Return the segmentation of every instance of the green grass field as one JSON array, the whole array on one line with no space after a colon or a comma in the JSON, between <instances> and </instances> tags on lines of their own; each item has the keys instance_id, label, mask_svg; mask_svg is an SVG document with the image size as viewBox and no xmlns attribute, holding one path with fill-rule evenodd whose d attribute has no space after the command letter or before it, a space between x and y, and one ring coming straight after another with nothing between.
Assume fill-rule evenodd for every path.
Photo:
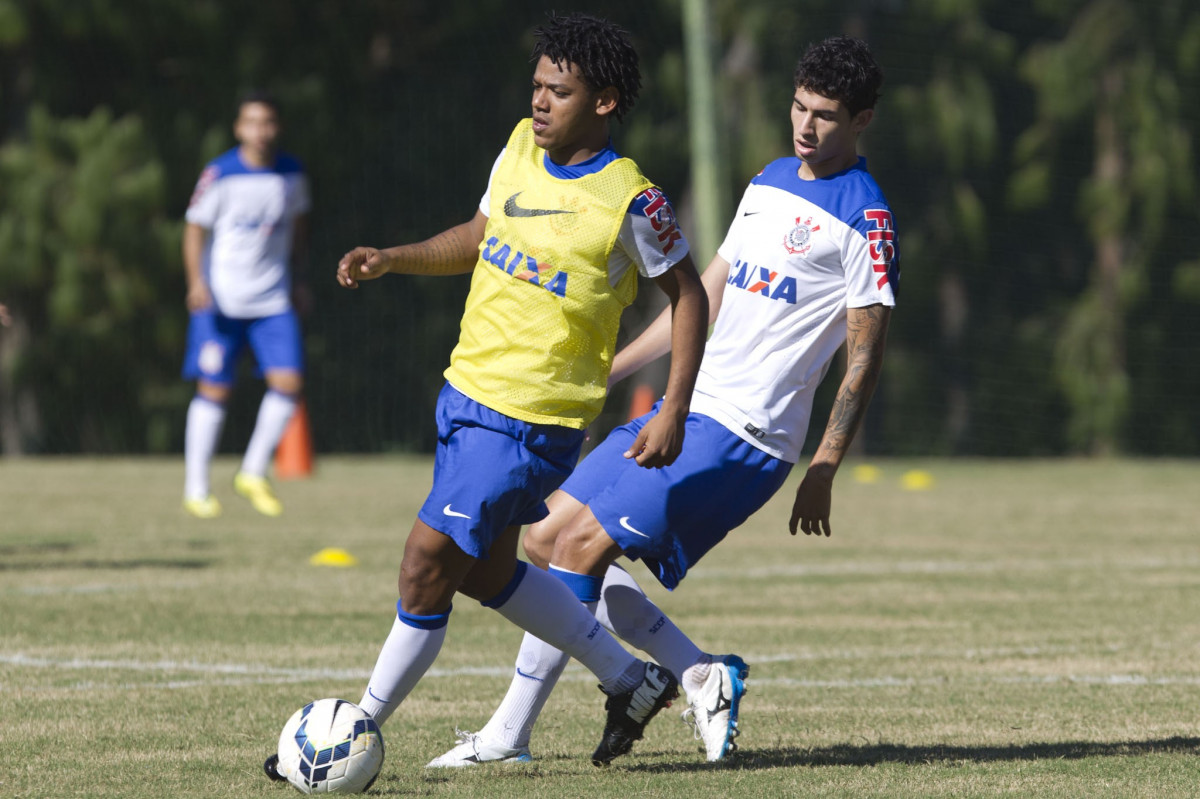
<instances>
[{"instance_id":1,"label":"green grass field","mask_svg":"<svg viewBox=\"0 0 1200 799\"><path fill-rule=\"evenodd\" d=\"M792 538L785 529L796 480L695 570L674 595L644 581L654 599L708 651L741 653L752 666L738 759L716 768L704 763L676 705L657 718L632 754L599 771L588 760L602 725L602 698L589 674L572 663L534 734L534 764L430 773L422 765L454 743L453 728L479 729L506 687L520 631L467 599L456 604L446 645L433 669L384 729L389 754L373 795L403 797L992 797L1159 797L1200 795L1200 461L972 461L851 462L835 487L832 539ZM277 521L258 517L231 493L234 460L220 460L214 474L226 515L209 523L185 518L178 506L183 464L176 460L0 460L0 793L9 797L287 797L293 789L265 781L259 770L287 717L307 700L329 695L357 700L394 613L395 577L406 532L430 482L428 459L319 458L313 478L278 485L288 511ZM310 555L337 546L361 559L351 569L309 565ZM928 472L933 481L912 480L913 469Z\"/></svg>"}]
</instances>

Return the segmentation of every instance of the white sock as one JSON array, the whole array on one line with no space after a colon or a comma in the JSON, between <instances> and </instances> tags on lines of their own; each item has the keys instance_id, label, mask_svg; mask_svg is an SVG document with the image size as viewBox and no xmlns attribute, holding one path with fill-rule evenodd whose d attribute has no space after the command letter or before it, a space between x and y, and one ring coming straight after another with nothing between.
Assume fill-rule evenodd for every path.
<instances>
[{"instance_id":1,"label":"white sock","mask_svg":"<svg viewBox=\"0 0 1200 799\"><path fill-rule=\"evenodd\" d=\"M211 493L209 475L210 465L219 440L226 414L225 406L196 394L192 399L188 409L185 433L185 499L203 499Z\"/></svg>"},{"instance_id":2,"label":"white sock","mask_svg":"<svg viewBox=\"0 0 1200 799\"><path fill-rule=\"evenodd\" d=\"M381 650L367 687L358 704L382 726L434 662L445 638L447 613L437 617L408 617L412 619L442 619L440 626L433 628L412 626L398 616Z\"/></svg>"},{"instance_id":3,"label":"white sock","mask_svg":"<svg viewBox=\"0 0 1200 799\"><path fill-rule=\"evenodd\" d=\"M636 686L644 675L644 663L633 656L617 642L576 598L563 582L539 568L524 568L524 577L506 601L495 609L503 616L537 637L558 647L577 659L595 675L608 693L618 693Z\"/></svg>"},{"instance_id":4,"label":"white sock","mask_svg":"<svg viewBox=\"0 0 1200 799\"><path fill-rule=\"evenodd\" d=\"M597 620L628 642L650 653L656 660L681 678L681 684L689 694L702 687L708 675L711 657L700 650L649 600L631 575L614 564L606 572L596 613ZM526 632L519 652L512 682L503 700L479 734L485 739L513 749L528 746L535 723L569 659L565 653Z\"/></svg>"},{"instance_id":5,"label":"white sock","mask_svg":"<svg viewBox=\"0 0 1200 799\"><path fill-rule=\"evenodd\" d=\"M270 460L284 433L287 425L297 406L297 398L269 389L265 394L261 402L255 426L241 466L241 471L256 476L265 476Z\"/></svg>"},{"instance_id":6,"label":"white sock","mask_svg":"<svg viewBox=\"0 0 1200 799\"><path fill-rule=\"evenodd\" d=\"M680 677L682 687L690 694L702 686L707 676L711 658L701 650L648 598L635 580L623 569L613 563L606 573L596 614L598 619L628 643L648 653L659 663Z\"/></svg>"},{"instance_id":7,"label":"white sock","mask_svg":"<svg viewBox=\"0 0 1200 799\"><path fill-rule=\"evenodd\" d=\"M487 740L499 743L509 748L528 747L533 727L556 683L570 659L565 653L526 632L517 657L513 680L502 702L479 734Z\"/></svg>"}]
</instances>

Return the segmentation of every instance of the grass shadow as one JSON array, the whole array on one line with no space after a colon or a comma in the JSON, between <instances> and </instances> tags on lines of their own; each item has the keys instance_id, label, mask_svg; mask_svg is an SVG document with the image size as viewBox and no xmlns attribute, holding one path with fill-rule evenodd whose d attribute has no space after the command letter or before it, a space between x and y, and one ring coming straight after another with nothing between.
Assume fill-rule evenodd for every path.
<instances>
[{"instance_id":1,"label":"grass shadow","mask_svg":"<svg viewBox=\"0 0 1200 799\"><path fill-rule=\"evenodd\" d=\"M873 766L884 764L910 765L1055 760L1074 760L1098 757L1131 757L1167 753L1200 754L1200 737L1176 737L1137 741L1103 742L1076 741L988 746L929 745L917 746L884 743L868 744L842 744L808 749L790 748L743 750L726 764L688 763L631 766L630 770L653 772L686 772L717 768L740 770L762 770L788 767Z\"/></svg>"}]
</instances>

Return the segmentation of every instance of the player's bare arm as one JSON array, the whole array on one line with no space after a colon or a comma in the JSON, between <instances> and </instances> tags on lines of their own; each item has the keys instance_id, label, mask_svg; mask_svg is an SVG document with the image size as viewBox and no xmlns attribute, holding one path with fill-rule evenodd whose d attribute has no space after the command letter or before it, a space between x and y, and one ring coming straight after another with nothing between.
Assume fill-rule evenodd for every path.
<instances>
[{"instance_id":1,"label":"player's bare arm","mask_svg":"<svg viewBox=\"0 0 1200 799\"><path fill-rule=\"evenodd\" d=\"M313 299L308 277L309 238L310 224L309 213L297 215L293 221L293 228L291 258L291 269L293 278L292 293L293 306L302 317L310 313L313 306Z\"/></svg>"},{"instance_id":2,"label":"player's bare arm","mask_svg":"<svg viewBox=\"0 0 1200 799\"><path fill-rule=\"evenodd\" d=\"M807 535L830 535L831 490L834 477L864 417L881 370L891 308L880 304L849 309L847 323L847 364L846 373L836 395L826 429L808 470L798 489L789 525L790 532L795 536L798 527Z\"/></svg>"},{"instance_id":3,"label":"player's bare arm","mask_svg":"<svg viewBox=\"0 0 1200 799\"><path fill-rule=\"evenodd\" d=\"M478 210L471 220L442 232L424 241L385 249L358 247L345 254L338 263L337 280L345 288L357 288L359 281L375 279L389 273L424 275L447 275L468 273L473 269L478 258L478 248L483 239L488 217Z\"/></svg>"},{"instance_id":4,"label":"player's bare arm","mask_svg":"<svg viewBox=\"0 0 1200 799\"><path fill-rule=\"evenodd\" d=\"M197 224L187 223L184 230L182 247L187 283L186 306L190 312L204 310L212 305L212 297L203 275L203 254L209 233L207 229Z\"/></svg>"},{"instance_id":5,"label":"player's bare arm","mask_svg":"<svg viewBox=\"0 0 1200 799\"><path fill-rule=\"evenodd\" d=\"M310 216L307 212L296 216L293 221L293 227L291 257L291 262L293 273L301 271L307 266L309 251L310 229Z\"/></svg>"},{"instance_id":6,"label":"player's bare arm","mask_svg":"<svg viewBox=\"0 0 1200 799\"><path fill-rule=\"evenodd\" d=\"M708 303L703 283L689 255L654 281L670 298L672 356L666 391L660 410L642 429L625 456L635 458L639 466L655 468L673 463L682 448L685 422L706 339L708 314Z\"/></svg>"},{"instance_id":7,"label":"player's bare arm","mask_svg":"<svg viewBox=\"0 0 1200 799\"><path fill-rule=\"evenodd\" d=\"M672 308L669 304L647 327L644 331L615 355L609 381L610 387L670 351L672 347ZM701 276L708 304L708 325L714 324L720 308L725 285L728 280L730 264L718 255L714 257Z\"/></svg>"}]
</instances>

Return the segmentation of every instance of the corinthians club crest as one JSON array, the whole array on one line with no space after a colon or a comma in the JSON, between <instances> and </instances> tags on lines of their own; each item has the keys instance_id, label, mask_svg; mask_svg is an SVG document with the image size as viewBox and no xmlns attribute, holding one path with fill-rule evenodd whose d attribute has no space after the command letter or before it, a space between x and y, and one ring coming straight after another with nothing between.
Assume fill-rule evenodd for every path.
<instances>
[{"instance_id":1,"label":"corinthians club crest","mask_svg":"<svg viewBox=\"0 0 1200 799\"><path fill-rule=\"evenodd\" d=\"M812 247L812 233L821 229L819 225L813 225L811 217L807 218L797 217L795 226L785 235L784 242L785 247L790 254L806 255Z\"/></svg>"}]
</instances>

